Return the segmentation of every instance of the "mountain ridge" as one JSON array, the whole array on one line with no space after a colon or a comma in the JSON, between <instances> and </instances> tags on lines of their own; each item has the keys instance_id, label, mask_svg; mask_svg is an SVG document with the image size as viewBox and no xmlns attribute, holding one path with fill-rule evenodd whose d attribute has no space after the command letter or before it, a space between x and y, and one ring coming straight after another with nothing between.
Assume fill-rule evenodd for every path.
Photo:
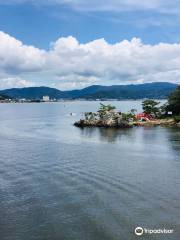
<instances>
[{"instance_id":1,"label":"mountain ridge","mask_svg":"<svg viewBox=\"0 0 180 240\"><path fill-rule=\"evenodd\" d=\"M155 83L136 84L122 85L112 85L110 86L94 85L81 89L62 91L58 89L43 86L37 87L15 88L0 90L0 94L1 96L5 95L11 98L16 99L23 99L21 98L30 99L42 99L43 96L48 95L52 99L86 99L90 100L101 99L117 99L121 100L126 99L132 99L155 98L159 99L166 98L170 95L171 92L175 90L178 85L173 83L165 82L157 82Z\"/></svg>"}]
</instances>

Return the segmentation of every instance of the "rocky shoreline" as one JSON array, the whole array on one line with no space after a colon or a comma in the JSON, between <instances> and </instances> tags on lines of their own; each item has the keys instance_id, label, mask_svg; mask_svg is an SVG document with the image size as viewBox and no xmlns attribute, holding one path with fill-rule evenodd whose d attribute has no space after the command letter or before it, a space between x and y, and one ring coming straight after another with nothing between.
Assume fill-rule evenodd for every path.
<instances>
[{"instance_id":1,"label":"rocky shoreline","mask_svg":"<svg viewBox=\"0 0 180 240\"><path fill-rule=\"evenodd\" d=\"M104 121L95 121L81 120L74 123L74 126L83 128L84 127L97 127L114 128L131 128L135 126L140 127L154 127L158 126L167 127L174 127L172 126L180 127L180 123L176 123L173 119L154 119L156 120L152 120L144 122L134 121L130 123L124 122L123 124L123 122L119 124L103 122Z\"/></svg>"},{"instance_id":2,"label":"rocky shoreline","mask_svg":"<svg viewBox=\"0 0 180 240\"><path fill-rule=\"evenodd\" d=\"M74 126L79 127L98 127L113 128L129 128L133 127L133 125L126 122L122 122L118 124L113 122L109 122L109 123L105 121L91 121L85 120L81 120L79 121L74 123Z\"/></svg>"}]
</instances>

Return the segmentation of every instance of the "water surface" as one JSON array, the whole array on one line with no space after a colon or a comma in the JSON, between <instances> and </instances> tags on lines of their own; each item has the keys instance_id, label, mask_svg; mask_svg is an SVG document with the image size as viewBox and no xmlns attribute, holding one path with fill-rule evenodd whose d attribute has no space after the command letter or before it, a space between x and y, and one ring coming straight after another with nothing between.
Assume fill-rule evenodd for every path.
<instances>
[{"instance_id":1,"label":"water surface","mask_svg":"<svg viewBox=\"0 0 180 240\"><path fill-rule=\"evenodd\" d=\"M164 228L174 229L175 233L168 236L161 235L145 236L142 239L180 239L180 128L136 128L123 130L98 128L87 128L81 129L73 126L73 122L79 119L84 111L97 111L99 102L77 102L67 102L47 104L0 104L0 233L0 240L109 240L125 240L137 239L133 232L135 227L140 226L150 228ZM134 107L141 111L141 101L125 101L123 102L113 102L119 110L126 111ZM74 113L71 117L70 113Z\"/></svg>"}]
</instances>

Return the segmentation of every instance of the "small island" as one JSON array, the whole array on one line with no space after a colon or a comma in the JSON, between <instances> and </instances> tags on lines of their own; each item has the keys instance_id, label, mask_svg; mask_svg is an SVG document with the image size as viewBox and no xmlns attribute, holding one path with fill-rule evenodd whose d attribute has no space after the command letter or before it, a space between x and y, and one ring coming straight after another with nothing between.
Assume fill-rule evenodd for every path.
<instances>
[{"instance_id":1,"label":"small island","mask_svg":"<svg viewBox=\"0 0 180 240\"><path fill-rule=\"evenodd\" d=\"M101 105L99 109L96 113L91 112L87 112L84 114L85 118L86 119L82 119L79 121L74 123L75 126L80 127L88 126L105 127L117 127L126 128L131 127L131 123L130 125L129 119L126 119L126 116L120 112L116 111L115 112L115 107L111 105L105 105L101 103L99 104Z\"/></svg>"},{"instance_id":2,"label":"small island","mask_svg":"<svg viewBox=\"0 0 180 240\"><path fill-rule=\"evenodd\" d=\"M143 113L136 114L137 109L131 109L128 113L123 113L120 111L116 111L116 107L111 105L105 105L100 102L100 107L98 111L94 113L95 112L86 112L84 115L84 119L80 119L79 121L74 123L75 126L80 127L96 127L119 128L130 128L134 126L180 126L180 86L178 86L176 90L170 95L166 104L159 106L160 102L153 100L144 100L142 103Z\"/></svg>"}]
</instances>

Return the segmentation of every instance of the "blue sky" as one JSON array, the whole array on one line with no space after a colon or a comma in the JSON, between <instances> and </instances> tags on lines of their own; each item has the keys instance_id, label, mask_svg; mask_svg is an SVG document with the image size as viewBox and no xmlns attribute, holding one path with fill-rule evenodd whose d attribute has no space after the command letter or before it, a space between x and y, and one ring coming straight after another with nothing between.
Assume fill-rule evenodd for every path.
<instances>
[{"instance_id":1,"label":"blue sky","mask_svg":"<svg viewBox=\"0 0 180 240\"><path fill-rule=\"evenodd\" d=\"M160 0L143 1L137 0L106 0L102 1L88 0L17 0L0 0L0 28L1 34L0 43L3 43L0 50L0 67L0 88L17 86L46 85L63 89L81 88L93 84L103 84L107 85L116 84L139 83L154 81L162 81L179 82L178 54L179 50L180 36L180 14L178 10L180 7L180 1ZM30 55L36 58L37 66L30 64L31 60ZM11 56L12 52L10 50L17 52L18 56ZM16 61L12 62L12 58L19 59L19 66ZM150 62L144 65L142 58ZM9 54L10 56L5 55L5 49ZM167 61L163 58L163 51L165 56ZM66 63L70 59L72 64ZM83 65L79 62L83 59ZM23 61L27 63L23 66ZM160 46L163 41L164 45ZM125 45L123 41L127 41ZM137 61L133 62L137 57ZM114 61L114 65L110 61ZM131 54L132 58L129 60Z\"/></svg>"},{"instance_id":2,"label":"blue sky","mask_svg":"<svg viewBox=\"0 0 180 240\"><path fill-rule=\"evenodd\" d=\"M115 11L112 10L100 11L84 9L84 10L75 9L71 6L58 4L46 6L42 4L36 5L28 1L19 5L18 3L4 5L0 3L0 26L1 30L13 36L27 44L31 44L40 48L48 48L50 42L62 36L67 36L71 35L77 38L81 42L86 42L101 38L105 38L108 42L112 43L120 41L124 39L131 39L135 37L141 38L144 43L149 43L154 44L160 42L169 42L171 43L180 41L180 36L178 16L174 16L174 13L162 13L155 10L144 9Z\"/></svg>"}]
</instances>

